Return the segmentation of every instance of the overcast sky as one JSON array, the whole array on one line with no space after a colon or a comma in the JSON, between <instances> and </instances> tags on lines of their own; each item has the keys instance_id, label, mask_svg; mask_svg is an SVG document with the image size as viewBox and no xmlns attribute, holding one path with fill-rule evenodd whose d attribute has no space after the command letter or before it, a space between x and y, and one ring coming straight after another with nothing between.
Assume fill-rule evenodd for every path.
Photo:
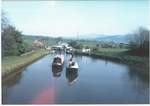
<instances>
[{"instance_id":1,"label":"overcast sky","mask_svg":"<svg viewBox=\"0 0 150 106\"><path fill-rule=\"evenodd\" d=\"M148 18L148 0L147 1L141 0L132 0L134 1L129 0L125 0L121 1L117 0L111 0L105 1L99 0L101 1L19 1L8 1L2 2L2 9L6 12L7 16L12 24L25 34L33 35L37 35L60 36L71 36L76 35L77 31L80 34L96 33L97 34L107 34L111 35L116 34L125 34L133 31L140 26L147 27L148 29L148 23L149 25Z\"/></svg>"}]
</instances>

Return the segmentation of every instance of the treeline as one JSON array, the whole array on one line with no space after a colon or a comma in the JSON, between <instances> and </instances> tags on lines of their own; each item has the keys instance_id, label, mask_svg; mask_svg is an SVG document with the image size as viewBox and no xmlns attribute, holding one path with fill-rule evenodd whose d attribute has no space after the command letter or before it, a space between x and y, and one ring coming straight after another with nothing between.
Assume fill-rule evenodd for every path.
<instances>
[{"instance_id":1,"label":"treeline","mask_svg":"<svg viewBox=\"0 0 150 106\"><path fill-rule=\"evenodd\" d=\"M129 45L124 43L119 43L111 42L97 41L93 41L79 40L73 41L75 40L70 40L72 41L68 41L69 45L77 49L87 48L85 49L92 48L98 48L96 49L103 48L121 48L126 49L124 48L129 48Z\"/></svg>"},{"instance_id":2,"label":"treeline","mask_svg":"<svg viewBox=\"0 0 150 106\"><path fill-rule=\"evenodd\" d=\"M23 41L22 37L22 33L15 28L14 26L10 25L8 19L6 17L5 13L2 12L1 23L2 28L1 31L2 49L2 56L15 55L19 55L25 52L26 45Z\"/></svg>"},{"instance_id":3,"label":"treeline","mask_svg":"<svg viewBox=\"0 0 150 106\"><path fill-rule=\"evenodd\" d=\"M136 31L132 33L127 35L126 38L129 42L127 44L123 43L108 42L100 41L95 41L79 40L72 40L68 41L69 45L75 48L76 49L89 48L95 52L97 52L100 50L98 49L105 48L114 48L127 49L129 50L125 53L129 53L130 55L145 56L149 56L149 30L145 28L141 27L136 30Z\"/></svg>"},{"instance_id":4,"label":"treeline","mask_svg":"<svg viewBox=\"0 0 150 106\"><path fill-rule=\"evenodd\" d=\"M63 41L63 39L59 37L57 38L47 36L33 35L23 35L22 37L25 42L31 45L32 45L32 43L36 40L38 40L44 42L45 46L49 46L56 45L59 41Z\"/></svg>"}]
</instances>

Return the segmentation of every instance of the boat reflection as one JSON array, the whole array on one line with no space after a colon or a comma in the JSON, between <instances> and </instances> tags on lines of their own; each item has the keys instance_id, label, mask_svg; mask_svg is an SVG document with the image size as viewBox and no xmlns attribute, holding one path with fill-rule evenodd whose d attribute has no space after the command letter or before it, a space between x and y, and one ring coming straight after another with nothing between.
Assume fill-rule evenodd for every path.
<instances>
[{"instance_id":1,"label":"boat reflection","mask_svg":"<svg viewBox=\"0 0 150 106\"><path fill-rule=\"evenodd\" d=\"M62 68L62 67L57 66L59 67L56 66L52 66L52 70L54 78L55 77L60 77L61 76Z\"/></svg>"},{"instance_id":2,"label":"boat reflection","mask_svg":"<svg viewBox=\"0 0 150 106\"><path fill-rule=\"evenodd\" d=\"M68 80L69 85L73 85L76 81L78 76L78 70L76 69L66 69L66 77Z\"/></svg>"}]
</instances>

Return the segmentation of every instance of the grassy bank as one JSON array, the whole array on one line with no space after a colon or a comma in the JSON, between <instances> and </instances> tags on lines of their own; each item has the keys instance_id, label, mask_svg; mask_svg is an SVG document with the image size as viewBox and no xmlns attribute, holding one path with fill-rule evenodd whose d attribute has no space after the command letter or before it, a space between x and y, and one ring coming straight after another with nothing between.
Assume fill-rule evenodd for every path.
<instances>
[{"instance_id":1,"label":"grassy bank","mask_svg":"<svg viewBox=\"0 0 150 106\"><path fill-rule=\"evenodd\" d=\"M46 55L46 51L44 49L40 49L38 50L37 50L29 54L21 56L11 56L3 57L2 60L2 75L3 77L7 77L9 74L13 73L21 68L22 68L30 64L36 60Z\"/></svg>"},{"instance_id":2,"label":"grassy bank","mask_svg":"<svg viewBox=\"0 0 150 106\"><path fill-rule=\"evenodd\" d=\"M113 49L104 48L100 49L97 51L89 53L82 53L80 50L76 51L76 54L85 55L94 57L106 59L114 61L126 63L126 64L139 66L148 70L149 66L149 61L148 57L136 56L131 55L127 54L127 51L129 50L125 49Z\"/></svg>"}]
</instances>

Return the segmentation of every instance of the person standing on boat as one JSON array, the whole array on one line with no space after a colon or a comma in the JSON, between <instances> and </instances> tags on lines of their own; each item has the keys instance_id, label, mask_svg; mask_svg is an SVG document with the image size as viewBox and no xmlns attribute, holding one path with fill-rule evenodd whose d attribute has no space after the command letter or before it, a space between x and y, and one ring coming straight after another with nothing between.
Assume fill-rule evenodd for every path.
<instances>
[{"instance_id":1,"label":"person standing on boat","mask_svg":"<svg viewBox=\"0 0 150 106\"><path fill-rule=\"evenodd\" d=\"M69 60L69 66L73 65L74 64L73 53L71 53L71 58Z\"/></svg>"},{"instance_id":2,"label":"person standing on boat","mask_svg":"<svg viewBox=\"0 0 150 106\"><path fill-rule=\"evenodd\" d=\"M73 53L71 53L71 57L73 60Z\"/></svg>"}]
</instances>

